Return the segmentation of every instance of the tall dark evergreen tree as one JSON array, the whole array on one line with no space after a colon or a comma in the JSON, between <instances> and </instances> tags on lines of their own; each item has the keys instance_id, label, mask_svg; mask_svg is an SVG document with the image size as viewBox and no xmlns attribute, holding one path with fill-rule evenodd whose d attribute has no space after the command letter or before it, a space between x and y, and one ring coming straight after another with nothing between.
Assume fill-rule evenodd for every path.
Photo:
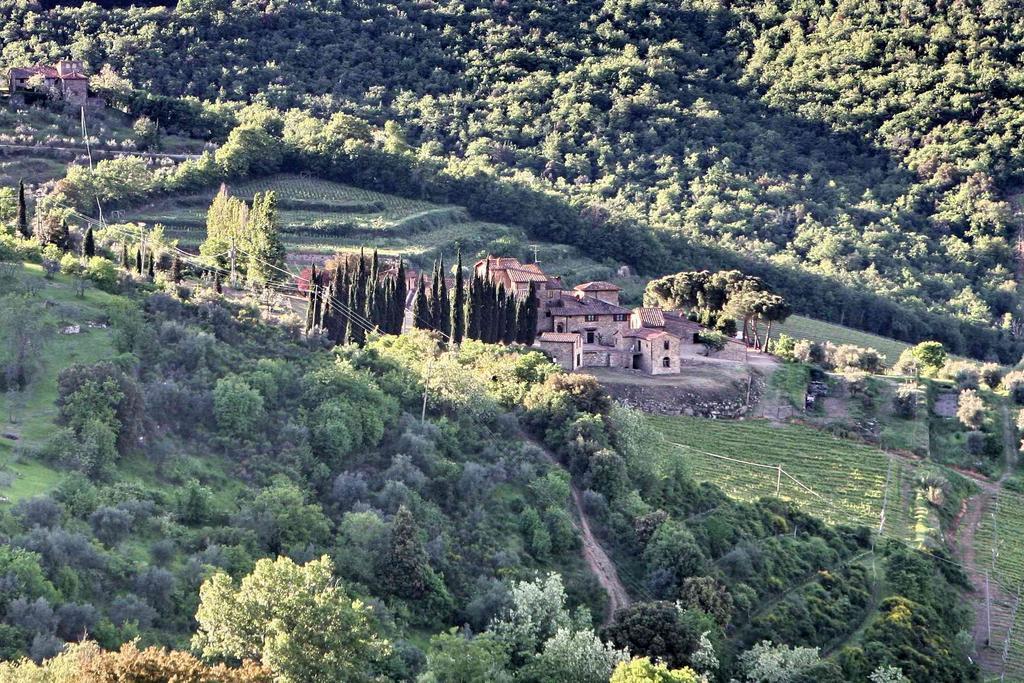
<instances>
[{"instance_id":1,"label":"tall dark evergreen tree","mask_svg":"<svg viewBox=\"0 0 1024 683\"><path fill-rule=\"evenodd\" d=\"M17 209L17 227L18 231L22 237L27 239L32 237L32 231L29 225L24 183L24 180L19 180L18 202Z\"/></svg>"},{"instance_id":2,"label":"tall dark evergreen tree","mask_svg":"<svg viewBox=\"0 0 1024 683\"><path fill-rule=\"evenodd\" d=\"M90 258L95 256L95 244L92 226L88 226L83 242L83 256Z\"/></svg>"},{"instance_id":3,"label":"tall dark evergreen tree","mask_svg":"<svg viewBox=\"0 0 1024 683\"><path fill-rule=\"evenodd\" d=\"M441 302L440 283L444 280L440 275L440 269L436 260L433 266L431 277L431 284L429 301L430 307L430 317L431 324L430 329L439 329L441 317L445 314L441 306Z\"/></svg>"},{"instance_id":4,"label":"tall dark evergreen tree","mask_svg":"<svg viewBox=\"0 0 1024 683\"><path fill-rule=\"evenodd\" d=\"M340 277L337 277L337 289L334 304L338 309L339 313L336 334L335 338L337 343L344 343L347 338L349 328L351 324L347 307L350 300L351 292L351 276L349 268L348 260L346 259L340 269L341 271Z\"/></svg>"},{"instance_id":5,"label":"tall dark evergreen tree","mask_svg":"<svg viewBox=\"0 0 1024 683\"><path fill-rule=\"evenodd\" d=\"M135 269L137 274L141 275L143 271L143 259L142 250L141 246L137 248L135 262Z\"/></svg>"},{"instance_id":6,"label":"tall dark evergreen tree","mask_svg":"<svg viewBox=\"0 0 1024 683\"><path fill-rule=\"evenodd\" d=\"M221 274L219 270L216 270L214 276L214 289L218 294L222 294L223 290L222 285L222 279Z\"/></svg>"},{"instance_id":7,"label":"tall dark evergreen tree","mask_svg":"<svg viewBox=\"0 0 1024 683\"><path fill-rule=\"evenodd\" d=\"M457 257L454 287L454 293L452 298L450 322L449 326L451 339L455 344L461 343L465 333L466 303L461 246L457 251Z\"/></svg>"},{"instance_id":8,"label":"tall dark evergreen tree","mask_svg":"<svg viewBox=\"0 0 1024 683\"><path fill-rule=\"evenodd\" d=\"M511 344L516 340L517 332L517 301L514 295L507 295L502 313L503 321L502 328L501 341L506 344Z\"/></svg>"},{"instance_id":9,"label":"tall dark evergreen tree","mask_svg":"<svg viewBox=\"0 0 1024 683\"><path fill-rule=\"evenodd\" d=\"M357 266L356 277L354 285L354 296L351 314L357 322L355 332L357 336L357 343L361 344L364 338L363 334L365 331L365 316L367 300L367 290L368 282L367 261L361 248Z\"/></svg>"},{"instance_id":10,"label":"tall dark evergreen tree","mask_svg":"<svg viewBox=\"0 0 1024 683\"><path fill-rule=\"evenodd\" d=\"M529 286L528 295L520 304L520 308L518 319L519 334L516 340L526 345L532 345L535 341L538 319L538 302L535 285L532 281Z\"/></svg>"},{"instance_id":11,"label":"tall dark evergreen tree","mask_svg":"<svg viewBox=\"0 0 1024 683\"><path fill-rule=\"evenodd\" d=\"M317 282L318 278L315 264L311 264L311 268L307 285L307 303L306 330L307 334L318 325L318 311L319 301L317 289Z\"/></svg>"},{"instance_id":12,"label":"tall dark evergreen tree","mask_svg":"<svg viewBox=\"0 0 1024 683\"><path fill-rule=\"evenodd\" d=\"M171 278L174 283L180 283L182 279L182 261L176 253L173 257L171 267Z\"/></svg>"},{"instance_id":13,"label":"tall dark evergreen tree","mask_svg":"<svg viewBox=\"0 0 1024 683\"><path fill-rule=\"evenodd\" d=\"M128 252L127 243L123 242L122 245L120 263L122 269L127 270L129 269Z\"/></svg>"},{"instance_id":14,"label":"tall dark evergreen tree","mask_svg":"<svg viewBox=\"0 0 1024 683\"><path fill-rule=\"evenodd\" d=\"M480 339L480 330L481 302L480 298L481 282L478 275L475 272L470 282L467 305L465 336L471 339Z\"/></svg>"},{"instance_id":15,"label":"tall dark evergreen tree","mask_svg":"<svg viewBox=\"0 0 1024 683\"><path fill-rule=\"evenodd\" d=\"M308 335L316 325L317 313L317 303L316 288L315 284L316 280L316 271L315 264L312 264L310 274L307 286L307 304L305 330Z\"/></svg>"},{"instance_id":16,"label":"tall dark evergreen tree","mask_svg":"<svg viewBox=\"0 0 1024 683\"><path fill-rule=\"evenodd\" d=\"M439 312L438 316L434 318L435 324L435 329L438 329L449 342L451 338L451 306L446 279L446 272L444 268L443 255L438 260L438 281L439 302L437 308Z\"/></svg>"},{"instance_id":17,"label":"tall dark evergreen tree","mask_svg":"<svg viewBox=\"0 0 1024 683\"><path fill-rule=\"evenodd\" d=\"M383 588L391 594L408 599L420 599L427 593L430 568L428 558L420 536L420 531L409 509L402 505L396 513L393 522L388 549L380 558L379 574Z\"/></svg>"},{"instance_id":18,"label":"tall dark evergreen tree","mask_svg":"<svg viewBox=\"0 0 1024 683\"><path fill-rule=\"evenodd\" d=\"M431 314L430 304L427 293L425 281L421 273L418 279L416 296L414 300L413 309L413 322L415 328L422 329L433 329Z\"/></svg>"},{"instance_id":19,"label":"tall dark evergreen tree","mask_svg":"<svg viewBox=\"0 0 1024 683\"><path fill-rule=\"evenodd\" d=\"M365 317L375 326L379 327L381 323L379 315L380 296L379 259L376 247L371 256L367 281L367 298L365 311L363 311Z\"/></svg>"},{"instance_id":20,"label":"tall dark evergreen tree","mask_svg":"<svg viewBox=\"0 0 1024 683\"><path fill-rule=\"evenodd\" d=\"M393 327L392 332L395 334L401 334L405 315L406 300L408 295L408 287L406 279L406 270L404 264L404 260L400 258L397 271L394 293L392 298L393 304Z\"/></svg>"},{"instance_id":21,"label":"tall dark evergreen tree","mask_svg":"<svg viewBox=\"0 0 1024 683\"><path fill-rule=\"evenodd\" d=\"M497 286L494 297L490 303L489 321L488 342L495 343L499 342L502 338L505 321L504 312L506 304L506 294L503 282Z\"/></svg>"},{"instance_id":22,"label":"tall dark evergreen tree","mask_svg":"<svg viewBox=\"0 0 1024 683\"><path fill-rule=\"evenodd\" d=\"M148 250L148 259L147 274L149 279L154 279L155 275L155 252L152 250Z\"/></svg>"}]
</instances>

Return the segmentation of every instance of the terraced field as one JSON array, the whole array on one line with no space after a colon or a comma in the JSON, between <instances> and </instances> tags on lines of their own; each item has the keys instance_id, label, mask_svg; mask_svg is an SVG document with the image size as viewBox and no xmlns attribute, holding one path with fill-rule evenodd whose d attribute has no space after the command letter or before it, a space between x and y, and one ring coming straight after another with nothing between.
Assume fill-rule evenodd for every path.
<instances>
[{"instance_id":1,"label":"terraced field","mask_svg":"<svg viewBox=\"0 0 1024 683\"><path fill-rule=\"evenodd\" d=\"M255 192L272 190L276 193L286 246L293 261L301 263L309 258L364 246L377 248L384 255L403 255L419 268L428 267L440 251L452 259L457 244L470 259L489 251L532 261L536 253L546 271L572 282L611 278L639 299L640 278L616 278L615 267L590 260L573 247L533 241L518 227L472 220L463 207L433 204L304 176L278 175L230 185L231 194L250 200ZM205 236L205 216L213 191L204 194L167 198L133 210L117 213L116 220L163 225L166 234L185 248L197 248Z\"/></svg>"},{"instance_id":2,"label":"terraced field","mask_svg":"<svg viewBox=\"0 0 1024 683\"><path fill-rule=\"evenodd\" d=\"M996 651L990 655L998 668L1003 669L1003 654L1005 651L1005 666L1006 680L1024 680L1024 610L1014 610L1019 595L1024 595L1024 542L1024 495L1003 488L985 507L974 540L975 551L978 565L989 568L992 587L992 648ZM1005 645L1009 632L1009 646Z\"/></svg>"},{"instance_id":3,"label":"terraced field","mask_svg":"<svg viewBox=\"0 0 1024 683\"><path fill-rule=\"evenodd\" d=\"M731 496L743 500L775 495L794 502L806 511L833 523L862 524L878 530L885 507L883 534L920 543L936 523L914 484L914 465L872 447L834 438L818 430L797 425L784 425L763 420L719 421L679 416L650 416L649 421L665 439L655 446L663 456L684 458L695 480L714 482ZM753 464L736 462L723 458L731 458Z\"/></svg>"}]
</instances>

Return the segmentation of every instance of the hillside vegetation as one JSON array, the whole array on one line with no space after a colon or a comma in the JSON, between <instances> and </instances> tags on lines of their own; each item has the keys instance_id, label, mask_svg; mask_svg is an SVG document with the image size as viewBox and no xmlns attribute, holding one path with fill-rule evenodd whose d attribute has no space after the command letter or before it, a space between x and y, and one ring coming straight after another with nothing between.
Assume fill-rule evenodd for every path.
<instances>
[{"instance_id":1,"label":"hillside vegetation","mask_svg":"<svg viewBox=\"0 0 1024 683\"><path fill-rule=\"evenodd\" d=\"M224 139L239 108L161 101L177 95L307 109L320 115L345 110L383 128L389 151L413 150L421 161L458 158L460 175L483 173L569 198L588 224L608 237L595 243L584 227L543 226L519 201L519 218L540 239L572 242L603 258L634 256L645 269L669 271L668 260L681 257L695 266L736 266L774 281L805 313L910 341L936 336L958 353L1020 355L981 329L1011 325L1018 317L1012 249L1018 225L1006 198L1019 178L1019 80L1020 8L986 3L875 3L683 5L664 1L551 3L294 2L270 10L244 3L181 3L176 10L61 8L41 14L33 5L8 1L4 59L11 62L54 56L72 44L94 69L108 62L140 90L110 95L124 107L156 117L169 128ZM447 196L486 219L515 223L498 202ZM656 228L669 253L640 247L638 233L621 232L621 222ZM421 192L425 178L418 172L392 184L402 194Z\"/></svg>"}]
</instances>

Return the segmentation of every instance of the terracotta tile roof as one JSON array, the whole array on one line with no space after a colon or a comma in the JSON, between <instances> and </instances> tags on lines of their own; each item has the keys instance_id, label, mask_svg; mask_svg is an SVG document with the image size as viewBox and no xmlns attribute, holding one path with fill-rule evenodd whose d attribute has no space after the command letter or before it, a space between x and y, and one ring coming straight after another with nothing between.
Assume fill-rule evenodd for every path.
<instances>
[{"instance_id":1,"label":"terracotta tile roof","mask_svg":"<svg viewBox=\"0 0 1024 683\"><path fill-rule=\"evenodd\" d=\"M504 270L512 283L525 283L532 282L547 283L547 277L542 273L522 268L508 268Z\"/></svg>"},{"instance_id":2,"label":"terracotta tile roof","mask_svg":"<svg viewBox=\"0 0 1024 683\"><path fill-rule=\"evenodd\" d=\"M621 291L621 288L609 282L603 281L593 281L580 284L574 287L574 290L586 292L611 291Z\"/></svg>"},{"instance_id":3,"label":"terracotta tile roof","mask_svg":"<svg viewBox=\"0 0 1024 683\"><path fill-rule=\"evenodd\" d=\"M660 308L652 307L638 307L633 311L639 319L642 327L662 328L665 327L666 321L663 312Z\"/></svg>"},{"instance_id":4,"label":"terracotta tile roof","mask_svg":"<svg viewBox=\"0 0 1024 683\"><path fill-rule=\"evenodd\" d=\"M564 287L559 277L553 277L547 279L547 289L552 290L563 290Z\"/></svg>"},{"instance_id":5,"label":"terracotta tile roof","mask_svg":"<svg viewBox=\"0 0 1024 683\"><path fill-rule=\"evenodd\" d=\"M610 315L619 314L629 314L629 309L612 304L590 297L577 298L573 296L562 295L545 303L545 307L554 316Z\"/></svg>"},{"instance_id":6,"label":"terracotta tile roof","mask_svg":"<svg viewBox=\"0 0 1024 683\"><path fill-rule=\"evenodd\" d=\"M571 343L575 344L581 340L580 334L576 333L543 332L538 336L538 341L556 343Z\"/></svg>"},{"instance_id":7,"label":"terracotta tile roof","mask_svg":"<svg viewBox=\"0 0 1024 683\"><path fill-rule=\"evenodd\" d=\"M17 78L23 78L30 77L37 74L42 75L47 78L57 78L58 74L55 68L47 66L32 66L28 67L17 67L10 69L10 76Z\"/></svg>"}]
</instances>

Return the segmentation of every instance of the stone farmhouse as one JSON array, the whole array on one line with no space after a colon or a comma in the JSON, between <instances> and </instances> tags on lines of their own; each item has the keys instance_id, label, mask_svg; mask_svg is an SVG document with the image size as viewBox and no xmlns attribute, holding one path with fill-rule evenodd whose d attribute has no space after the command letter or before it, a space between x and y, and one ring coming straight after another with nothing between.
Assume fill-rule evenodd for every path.
<instances>
[{"instance_id":1,"label":"stone farmhouse","mask_svg":"<svg viewBox=\"0 0 1024 683\"><path fill-rule=\"evenodd\" d=\"M650 307L625 308L619 304L620 287L604 281L582 283L567 291L559 279L547 276L537 264L522 264L516 258L488 256L474 264L474 273L489 277L519 297L527 296L532 282L539 306L537 347L547 353L567 371L594 366L638 371L650 375L679 374L684 357L704 356L698 335L704 329L681 314ZM734 357L742 343L733 342L727 350Z\"/></svg>"},{"instance_id":2,"label":"stone farmhouse","mask_svg":"<svg viewBox=\"0 0 1024 683\"><path fill-rule=\"evenodd\" d=\"M77 106L103 107L103 99L89 96L88 78L85 74L83 62L78 60L62 59L52 66L42 65L11 68L8 73L8 89L11 96L24 98L25 94L44 92L54 93L58 99ZM41 77L41 87L37 87L37 82Z\"/></svg>"}]
</instances>

